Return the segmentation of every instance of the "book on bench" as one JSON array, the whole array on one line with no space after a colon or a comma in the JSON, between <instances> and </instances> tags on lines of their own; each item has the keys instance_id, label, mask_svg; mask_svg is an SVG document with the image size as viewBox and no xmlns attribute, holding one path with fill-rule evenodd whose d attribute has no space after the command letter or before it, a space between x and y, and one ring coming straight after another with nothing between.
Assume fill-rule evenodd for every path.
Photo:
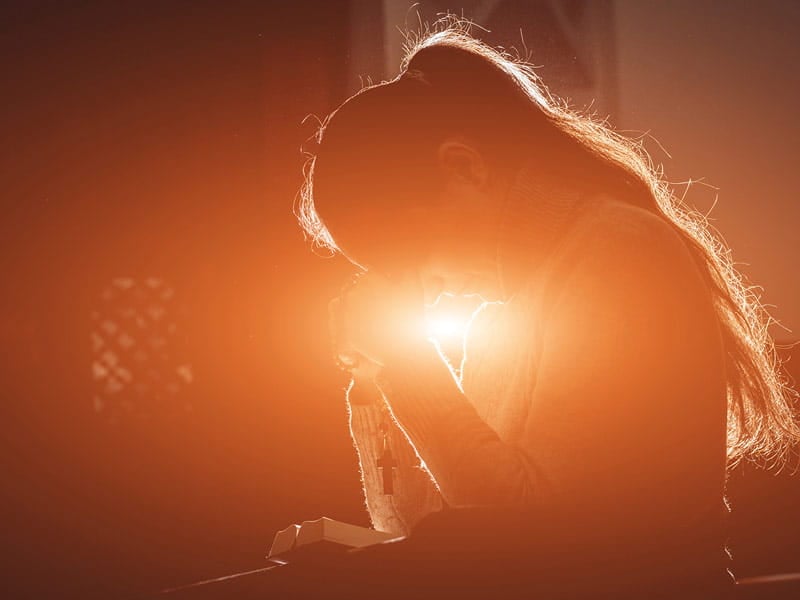
<instances>
[{"instance_id":1,"label":"book on bench","mask_svg":"<svg viewBox=\"0 0 800 600\"><path fill-rule=\"evenodd\" d=\"M394 534L339 521L326 517L291 525L275 534L267 559L282 562L294 561L309 555L325 555L335 553L342 553L352 548L361 548L399 537Z\"/></svg>"}]
</instances>

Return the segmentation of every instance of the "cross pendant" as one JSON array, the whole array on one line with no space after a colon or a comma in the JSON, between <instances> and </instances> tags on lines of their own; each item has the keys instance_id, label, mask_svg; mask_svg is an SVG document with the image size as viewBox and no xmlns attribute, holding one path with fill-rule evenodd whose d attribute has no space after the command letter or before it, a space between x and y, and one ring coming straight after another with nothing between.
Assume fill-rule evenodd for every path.
<instances>
[{"instance_id":1,"label":"cross pendant","mask_svg":"<svg viewBox=\"0 0 800 600\"><path fill-rule=\"evenodd\" d=\"M377 462L377 466L382 470L384 494L389 495L393 494L393 469L397 467L397 462L393 459L390 448L386 445L384 445L384 451L382 457Z\"/></svg>"}]
</instances>

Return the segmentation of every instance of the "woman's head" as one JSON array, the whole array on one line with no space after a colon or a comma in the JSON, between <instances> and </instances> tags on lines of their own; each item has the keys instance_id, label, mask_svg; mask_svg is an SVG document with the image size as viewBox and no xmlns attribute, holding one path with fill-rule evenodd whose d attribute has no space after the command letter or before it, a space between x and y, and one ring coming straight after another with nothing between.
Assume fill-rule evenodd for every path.
<instances>
[{"instance_id":1,"label":"woman's head","mask_svg":"<svg viewBox=\"0 0 800 600\"><path fill-rule=\"evenodd\" d=\"M537 177L605 193L653 211L673 226L688 246L712 294L727 353L729 457L732 463L744 456L773 457L782 455L800 436L792 414L793 393L786 385L766 326L770 319L732 264L726 247L710 232L704 217L684 206L653 167L641 144L615 133L607 125L573 111L549 94L530 66L471 37L466 23L458 21L422 36L409 49L397 79L361 90L331 114L318 130L319 151L308 162L298 215L302 227L316 244L344 254L361 267L390 273L416 268L434 290L468 293L491 287L491 263L499 204L513 175L522 163L535 166Z\"/></svg>"},{"instance_id":2,"label":"woman's head","mask_svg":"<svg viewBox=\"0 0 800 600\"><path fill-rule=\"evenodd\" d=\"M487 203L492 191L486 171L480 181L475 180L477 162L455 164L460 160L471 159L484 160L472 139L466 140L463 134L457 137L452 123L444 122L425 82L416 78L405 76L392 82L365 89L344 103L327 121L313 168L314 217L325 244L339 251L362 268L390 273L420 266L444 235L443 228L461 213L453 209L453 191L473 191L476 209ZM461 190L453 190L458 179L462 181Z\"/></svg>"},{"instance_id":3,"label":"woman's head","mask_svg":"<svg viewBox=\"0 0 800 600\"><path fill-rule=\"evenodd\" d=\"M319 131L319 149L311 165L301 212L302 224L317 242L341 252L359 266L390 272L411 268L440 281L446 292L483 292L491 282L499 210L512 175L524 161L538 165L543 176L573 180L593 174L592 166L601 164L559 127L531 73L504 58L501 54L465 35L441 35L420 40L404 61L401 75L391 81L362 89L330 115Z\"/></svg>"}]
</instances>

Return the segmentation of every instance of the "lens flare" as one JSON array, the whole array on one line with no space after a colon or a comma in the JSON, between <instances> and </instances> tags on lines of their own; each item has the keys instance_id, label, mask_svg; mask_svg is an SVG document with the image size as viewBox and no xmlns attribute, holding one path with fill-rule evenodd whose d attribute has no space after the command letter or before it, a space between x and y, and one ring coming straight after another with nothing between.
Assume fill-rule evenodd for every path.
<instances>
[{"instance_id":1,"label":"lens flare","mask_svg":"<svg viewBox=\"0 0 800 600\"><path fill-rule=\"evenodd\" d=\"M434 338L440 342L448 341L464 337L466 330L467 321L457 315L440 314L438 315L429 316L426 320L428 336Z\"/></svg>"},{"instance_id":2,"label":"lens flare","mask_svg":"<svg viewBox=\"0 0 800 600\"><path fill-rule=\"evenodd\" d=\"M426 333L427 337L442 346L455 350L462 346L466 336L472 316L483 301L477 297L441 295L435 304L426 307L425 319Z\"/></svg>"}]
</instances>

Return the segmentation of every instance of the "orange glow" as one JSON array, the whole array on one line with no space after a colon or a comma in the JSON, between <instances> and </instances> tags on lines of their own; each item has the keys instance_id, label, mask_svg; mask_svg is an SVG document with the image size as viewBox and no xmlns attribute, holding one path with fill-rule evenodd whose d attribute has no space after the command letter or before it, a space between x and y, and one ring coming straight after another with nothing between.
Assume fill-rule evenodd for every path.
<instances>
[{"instance_id":1,"label":"orange glow","mask_svg":"<svg viewBox=\"0 0 800 600\"><path fill-rule=\"evenodd\" d=\"M426 319L428 337L432 337L441 343L443 340L452 340L458 338L463 338L466 331L467 320L461 319L459 315L447 314L432 316Z\"/></svg>"},{"instance_id":2,"label":"orange glow","mask_svg":"<svg viewBox=\"0 0 800 600\"><path fill-rule=\"evenodd\" d=\"M478 296L461 296L441 295L435 304L426 307L425 322L427 336L438 344L445 352L455 355L459 354L463 346L469 328L469 324L475 312L483 302Z\"/></svg>"}]
</instances>

